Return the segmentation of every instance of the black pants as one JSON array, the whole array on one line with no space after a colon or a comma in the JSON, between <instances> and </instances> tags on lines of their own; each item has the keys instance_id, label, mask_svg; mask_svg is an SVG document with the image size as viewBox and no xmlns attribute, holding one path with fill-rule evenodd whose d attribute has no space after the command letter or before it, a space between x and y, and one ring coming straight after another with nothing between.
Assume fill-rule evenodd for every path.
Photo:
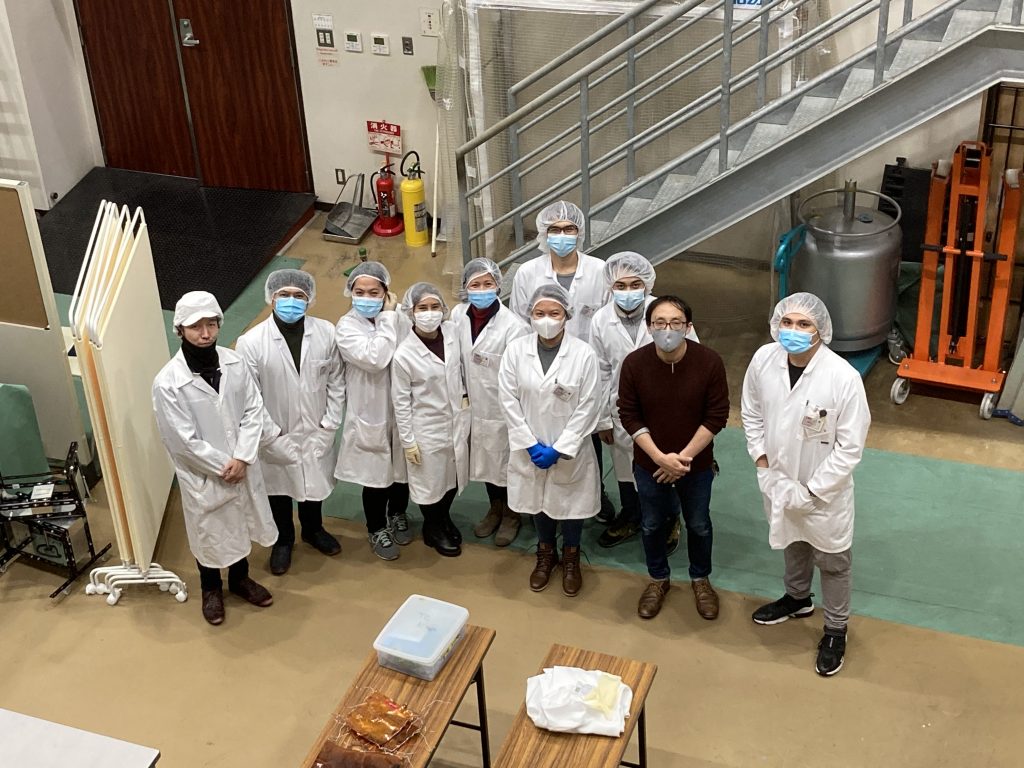
<instances>
[{"instance_id":1,"label":"black pants","mask_svg":"<svg viewBox=\"0 0 1024 768\"><path fill-rule=\"evenodd\" d=\"M293 515L293 499L287 496L279 495L272 495L268 497L272 515L279 532L276 544L280 545L284 544L291 545L295 542L295 529ZM322 529L322 501L300 501L298 505L298 514L302 534L308 537Z\"/></svg>"},{"instance_id":2,"label":"black pants","mask_svg":"<svg viewBox=\"0 0 1024 768\"><path fill-rule=\"evenodd\" d=\"M362 498L365 518L368 532L372 534L384 528L387 523L387 516L405 513L408 507L409 497L408 485L404 483L394 483L388 488L376 488L364 487L362 491Z\"/></svg>"},{"instance_id":3,"label":"black pants","mask_svg":"<svg viewBox=\"0 0 1024 768\"><path fill-rule=\"evenodd\" d=\"M425 527L430 527L442 524L450 519L450 510L457 493L457 488L452 488L438 501L432 504L420 504L419 507L423 516Z\"/></svg>"},{"instance_id":4,"label":"black pants","mask_svg":"<svg viewBox=\"0 0 1024 768\"><path fill-rule=\"evenodd\" d=\"M606 493L604 485L603 456L603 444L596 432L591 435L594 448L596 455L598 465L601 497L605 497Z\"/></svg>"},{"instance_id":5,"label":"black pants","mask_svg":"<svg viewBox=\"0 0 1024 768\"><path fill-rule=\"evenodd\" d=\"M485 483L485 487L487 492L488 498L490 502L500 501L507 503L508 495L508 491L507 487L498 486L491 483Z\"/></svg>"},{"instance_id":6,"label":"black pants","mask_svg":"<svg viewBox=\"0 0 1024 768\"><path fill-rule=\"evenodd\" d=\"M223 590L223 584L220 569L203 566L197 560L197 565L199 570L201 587L202 591ZM229 588L234 588L249 575L249 566L247 558L243 558L228 567L228 580Z\"/></svg>"}]
</instances>

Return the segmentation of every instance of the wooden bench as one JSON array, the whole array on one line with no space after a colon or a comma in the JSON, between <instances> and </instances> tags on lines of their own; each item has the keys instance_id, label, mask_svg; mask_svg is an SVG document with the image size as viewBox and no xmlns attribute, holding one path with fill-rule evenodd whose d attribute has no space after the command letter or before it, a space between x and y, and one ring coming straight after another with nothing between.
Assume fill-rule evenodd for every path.
<instances>
[{"instance_id":1,"label":"wooden bench","mask_svg":"<svg viewBox=\"0 0 1024 768\"><path fill-rule=\"evenodd\" d=\"M633 691L633 699L623 734L617 738L594 735L559 733L537 728L527 714L525 704L520 709L496 759L495 768L579 768L614 768L619 765L643 768L647 766L646 739L645 700L657 671L656 665L556 644L551 649L541 665L541 669L557 666L577 667L586 670L599 670L619 676ZM639 756L637 764L622 759L634 728L637 727Z\"/></svg>"},{"instance_id":2,"label":"wooden bench","mask_svg":"<svg viewBox=\"0 0 1024 768\"><path fill-rule=\"evenodd\" d=\"M444 667L433 681L425 681L379 666L376 651L371 651L359 673L327 721L317 740L301 764L303 768L311 768L323 745L337 729L337 719L362 702L371 690L380 692L422 716L423 728L407 768L424 768L430 761L450 724L479 731L484 767L490 767L490 753L483 669L483 660L495 637L495 630L468 624L465 635ZM470 685L475 683L480 723L474 724L452 720Z\"/></svg>"}]
</instances>

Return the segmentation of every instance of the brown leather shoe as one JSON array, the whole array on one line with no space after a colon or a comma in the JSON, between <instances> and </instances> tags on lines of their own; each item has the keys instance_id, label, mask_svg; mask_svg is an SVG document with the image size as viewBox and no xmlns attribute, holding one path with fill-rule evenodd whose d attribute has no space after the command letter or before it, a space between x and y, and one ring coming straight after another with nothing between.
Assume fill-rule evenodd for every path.
<instances>
[{"instance_id":1,"label":"brown leather shoe","mask_svg":"<svg viewBox=\"0 0 1024 768\"><path fill-rule=\"evenodd\" d=\"M502 521L504 505L501 501L495 500L490 503L490 506L486 514L473 528L474 535L478 538L485 538L493 534L498 528Z\"/></svg>"},{"instance_id":2,"label":"brown leather shoe","mask_svg":"<svg viewBox=\"0 0 1024 768\"><path fill-rule=\"evenodd\" d=\"M534 569L530 576L530 589L537 592L543 591L548 586L551 574L560 561L553 545L539 543L537 551L537 561Z\"/></svg>"},{"instance_id":3,"label":"brown leather shoe","mask_svg":"<svg viewBox=\"0 0 1024 768\"><path fill-rule=\"evenodd\" d=\"M708 578L694 580L691 582L695 598L697 610L700 616L707 620L713 620L717 618L719 611L719 597L711 585Z\"/></svg>"},{"instance_id":4,"label":"brown leather shoe","mask_svg":"<svg viewBox=\"0 0 1024 768\"><path fill-rule=\"evenodd\" d=\"M563 547L562 556L562 561L563 575L562 582L563 592L566 596L575 597L581 590L583 583L580 562L580 551L579 547Z\"/></svg>"},{"instance_id":5,"label":"brown leather shoe","mask_svg":"<svg viewBox=\"0 0 1024 768\"><path fill-rule=\"evenodd\" d=\"M202 590L202 614L206 621L212 625L218 625L224 622L225 612L222 589L214 590Z\"/></svg>"},{"instance_id":6,"label":"brown leather shoe","mask_svg":"<svg viewBox=\"0 0 1024 768\"><path fill-rule=\"evenodd\" d=\"M660 611L664 602L666 595L670 588L670 581L667 579L663 580L652 580L645 588L639 600L638 607L638 614L641 618L648 619L654 618Z\"/></svg>"},{"instance_id":7,"label":"brown leather shoe","mask_svg":"<svg viewBox=\"0 0 1024 768\"><path fill-rule=\"evenodd\" d=\"M259 607L267 607L271 605L273 601L273 597L267 589L250 578L246 577L237 584L229 588L231 592L241 597L248 602Z\"/></svg>"},{"instance_id":8,"label":"brown leather shoe","mask_svg":"<svg viewBox=\"0 0 1024 768\"><path fill-rule=\"evenodd\" d=\"M497 530L494 542L497 547L504 547L510 545L516 538L520 529L521 523L519 514L508 508L507 505L503 505L503 512L500 525Z\"/></svg>"}]
</instances>

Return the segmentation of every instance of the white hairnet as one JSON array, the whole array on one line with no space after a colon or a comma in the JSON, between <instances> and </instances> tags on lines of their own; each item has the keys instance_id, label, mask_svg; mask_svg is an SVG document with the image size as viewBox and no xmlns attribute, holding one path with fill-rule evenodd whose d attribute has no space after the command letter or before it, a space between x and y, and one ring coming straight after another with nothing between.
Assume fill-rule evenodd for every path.
<instances>
[{"instance_id":1,"label":"white hairnet","mask_svg":"<svg viewBox=\"0 0 1024 768\"><path fill-rule=\"evenodd\" d=\"M353 269L349 276L344 293L345 296L351 296L352 288L357 278L364 276L371 277L379 281L387 291L390 285L391 279L389 272L380 262L372 261L367 261L359 264Z\"/></svg>"},{"instance_id":2,"label":"white hairnet","mask_svg":"<svg viewBox=\"0 0 1024 768\"><path fill-rule=\"evenodd\" d=\"M806 316L811 319L817 329L823 343L827 344L831 342L833 334L832 322L828 310L823 301L813 294L802 292L798 292L782 299L776 306L770 322L771 335L774 340L778 341L780 324L784 315L791 313L798 313Z\"/></svg>"},{"instance_id":3,"label":"white hairnet","mask_svg":"<svg viewBox=\"0 0 1024 768\"><path fill-rule=\"evenodd\" d=\"M544 254L548 254L547 231L550 226L556 222L561 221L573 222L579 229L578 241L581 245L585 239L585 219L582 210L573 203L566 201L558 201L547 206L538 213L536 218L537 236L536 241L539 248Z\"/></svg>"},{"instance_id":4,"label":"white hairnet","mask_svg":"<svg viewBox=\"0 0 1024 768\"><path fill-rule=\"evenodd\" d=\"M223 321L223 312L216 298L211 293L204 291L192 291L183 295L176 304L173 319L173 326L177 328L190 326L199 321L206 318L214 318Z\"/></svg>"},{"instance_id":5,"label":"white hairnet","mask_svg":"<svg viewBox=\"0 0 1024 768\"><path fill-rule=\"evenodd\" d=\"M465 265L462 274L462 280L461 289L459 295L460 300L465 301L468 297L467 284L481 275L488 274L495 280L497 290L500 293L502 281L502 275L499 267L493 260L481 257L473 259Z\"/></svg>"},{"instance_id":6,"label":"white hairnet","mask_svg":"<svg viewBox=\"0 0 1024 768\"><path fill-rule=\"evenodd\" d=\"M444 312L448 312L448 306L440 289L431 283L425 282L417 282L410 287L405 294L401 304L402 310L411 315L415 306L426 297L436 297L440 302Z\"/></svg>"},{"instance_id":7,"label":"white hairnet","mask_svg":"<svg viewBox=\"0 0 1024 768\"><path fill-rule=\"evenodd\" d=\"M567 319L571 319L573 315L571 300L569 294L560 284L554 283L546 283L539 286L533 293L529 302L529 309L531 314L536 304L540 301L547 300L554 301L562 305L565 309Z\"/></svg>"},{"instance_id":8,"label":"white hairnet","mask_svg":"<svg viewBox=\"0 0 1024 768\"><path fill-rule=\"evenodd\" d=\"M312 304L315 298L315 281L312 275L305 271L294 269L280 269L271 273L268 277L265 284L265 298L267 305L272 303L274 293L285 288L295 288L303 291L307 295L309 303Z\"/></svg>"},{"instance_id":9,"label":"white hairnet","mask_svg":"<svg viewBox=\"0 0 1024 768\"><path fill-rule=\"evenodd\" d=\"M619 280L629 277L636 277L643 281L645 286L645 292L648 296L652 292L656 277L655 269L648 259L638 253L630 251L626 251L611 255L605 263L604 274L607 284L610 286Z\"/></svg>"}]
</instances>

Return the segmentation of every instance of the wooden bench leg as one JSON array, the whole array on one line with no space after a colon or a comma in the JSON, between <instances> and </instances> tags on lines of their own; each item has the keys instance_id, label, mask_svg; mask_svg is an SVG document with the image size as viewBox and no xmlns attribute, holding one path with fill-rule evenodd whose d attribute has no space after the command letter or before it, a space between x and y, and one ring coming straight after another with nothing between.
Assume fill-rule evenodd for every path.
<instances>
[{"instance_id":1,"label":"wooden bench leg","mask_svg":"<svg viewBox=\"0 0 1024 768\"><path fill-rule=\"evenodd\" d=\"M638 743L638 762L634 763L624 760L620 762L620 766L626 766L629 768L647 768L646 718L646 707L644 706L640 711L638 715L637 727Z\"/></svg>"},{"instance_id":2,"label":"wooden bench leg","mask_svg":"<svg viewBox=\"0 0 1024 768\"><path fill-rule=\"evenodd\" d=\"M479 725L452 720L450 724L479 731L480 735L482 755L482 762L483 768L490 768L491 762L486 700L483 667L481 662L473 679L476 689L478 708Z\"/></svg>"}]
</instances>

